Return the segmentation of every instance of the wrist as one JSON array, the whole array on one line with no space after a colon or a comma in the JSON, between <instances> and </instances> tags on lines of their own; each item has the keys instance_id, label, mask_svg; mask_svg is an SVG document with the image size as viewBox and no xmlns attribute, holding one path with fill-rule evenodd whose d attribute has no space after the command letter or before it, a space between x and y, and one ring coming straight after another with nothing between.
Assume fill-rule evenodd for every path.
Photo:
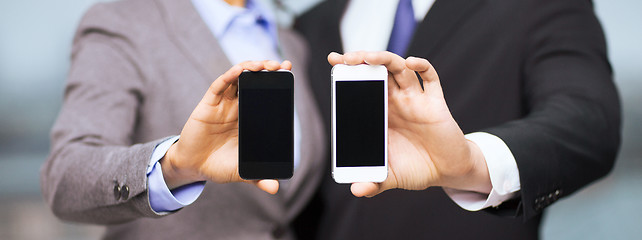
<instances>
[{"instance_id":1,"label":"wrist","mask_svg":"<svg viewBox=\"0 0 642 240\"><path fill-rule=\"evenodd\" d=\"M471 151L471 158L474 163L474 167L471 173L470 180L471 184L471 188L470 190L486 194L490 193L492 189L492 185L488 168L485 157L484 157L483 153L477 144L467 139L467 142Z\"/></svg>"},{"instance_id":2,"label":"wrist","mask_svg":"<svg viewBox=\"0 0 642 240\"><path fill-rule=\"evenodd\" d=\"M492 185L485 158L481 150L474 142L467 140L467 146L469 150L469 158L468 160L472 166L467 173L459 176L451 177L445 180L448 183L441 186L454 189L477 192L485 194L489 194L492 189Z\"/></svg>"},{"instance_id":3,"label":"wrist","mask_svg":"<svg viewBox=\"0 0 642 240\"><path fill-rule=\"evenodd\" d=\"M178 159L176 156L176 148L177 144L175 143L170 147L165 155L159 162L160 162L164 180L169 189L173 189L190 183L198 181L199 180L192 180L183 174L180 174L185 171L176 166L176 162Z\"/></svg>"}]
</instances>

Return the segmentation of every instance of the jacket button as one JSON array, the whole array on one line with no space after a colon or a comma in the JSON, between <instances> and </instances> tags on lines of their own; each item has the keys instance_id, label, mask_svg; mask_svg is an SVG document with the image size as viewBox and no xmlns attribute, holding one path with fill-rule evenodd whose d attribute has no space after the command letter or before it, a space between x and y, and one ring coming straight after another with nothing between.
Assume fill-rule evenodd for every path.
<instances>
[{"instance_id":1,"label":"jacket button","mask_svg":"<svg viewBox=\"0 0 642 240\"><path fill-rule=\"evenodd\" d=\"M115 199L115 200L119 200L121 196L121 188L117 183L114 187L113 191Z\"/></svg>"},{"instance_id":2,"label":"jacket button","mask_svg":"<svg viewBox=\"0 0 642 240\"><path fill-rule=\"evenodd\" d=\"M122 200L127 200L129 195L129 187L127 185L123 185L120 190L120 196Z\"/></svg>"},{"instance_id":3,"label":"jacket button","mask_svg":"<svg viewBox=\"0 0 642 240\"><path fill-rule=\"evenodd\" d=\"M540 211L542 207L540 203L536 203L535 205L534 203L533 209L536 211Z\"/></svg>"}]
</instances>

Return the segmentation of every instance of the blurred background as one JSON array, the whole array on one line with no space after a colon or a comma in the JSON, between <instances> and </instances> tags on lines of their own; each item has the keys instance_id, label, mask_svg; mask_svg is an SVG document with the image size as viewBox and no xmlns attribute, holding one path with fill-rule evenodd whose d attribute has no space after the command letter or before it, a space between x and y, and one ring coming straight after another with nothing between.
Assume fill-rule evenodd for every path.
<instances>
[{"instance_id":1,"label":"blurred background","mask_svg":"<svg viewBox=\"0 0 642 240\"><path fill-rule=\"evenodd\" d=\"M62 0L56 1L23 0L19 1L0 1L0 239L99 239L103 229L99 226L65 223L56 219L43 201L40 193L39 170L47 155L49 146L49 130L55 119L61 104L64 83L69 65L71 43L74 31L82 15L96 0ZM547 210L541 230L543 239L638 239L642 234L642 210L639 206L642 201L642 81L642 17L642 2L638 0L594 0L596 12L601 20L607 36L610 57L623 104L623 142L617 163L610 175L575 194L558 202ZM301 13L321 0L282 0L290 9L289 13L279 13L279 20L285 25L291 24L291 14Z\"/></svg>"}]
</instances>

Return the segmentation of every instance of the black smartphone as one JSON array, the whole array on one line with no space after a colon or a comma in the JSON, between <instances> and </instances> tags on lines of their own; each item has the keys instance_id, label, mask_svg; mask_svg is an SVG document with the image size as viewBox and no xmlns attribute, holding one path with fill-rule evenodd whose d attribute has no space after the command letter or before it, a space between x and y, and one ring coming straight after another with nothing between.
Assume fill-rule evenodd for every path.
<instances>
[{"instance_id":1,"label":"black smartphone","mask_svg":"<svg viewBox=\"0 0 642 240\"><path fill-rule=\"evenodd\" d=\"M238 86L239 108L239 173L240 177L247 180L266 179L288 179L292 177L293 173L294 147L294 76L290 71L280 70L278 71L262 71L256 72L244 71L239 77Z\"/></svg>"}]
</instances>

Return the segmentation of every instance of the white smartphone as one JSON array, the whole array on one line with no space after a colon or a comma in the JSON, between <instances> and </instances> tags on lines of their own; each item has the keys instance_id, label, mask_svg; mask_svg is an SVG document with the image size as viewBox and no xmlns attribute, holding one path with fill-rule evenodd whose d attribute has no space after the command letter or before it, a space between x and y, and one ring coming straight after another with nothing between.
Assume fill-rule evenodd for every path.
<instances>
[{"instance_id":1,"label":"white smartphone","mask_svg":"<svg viewBox=\"0 0 642 240\"><path fill-rule=\"evenodd\" d=\"M387 138L388 134L388 72L385 66L379 65L348 65L338 64L333 67L331 75L332 89L332 169L333 177L337 183L372 182L382 182L387 178L388 170Z\"/></svg>"}]
</instances>

